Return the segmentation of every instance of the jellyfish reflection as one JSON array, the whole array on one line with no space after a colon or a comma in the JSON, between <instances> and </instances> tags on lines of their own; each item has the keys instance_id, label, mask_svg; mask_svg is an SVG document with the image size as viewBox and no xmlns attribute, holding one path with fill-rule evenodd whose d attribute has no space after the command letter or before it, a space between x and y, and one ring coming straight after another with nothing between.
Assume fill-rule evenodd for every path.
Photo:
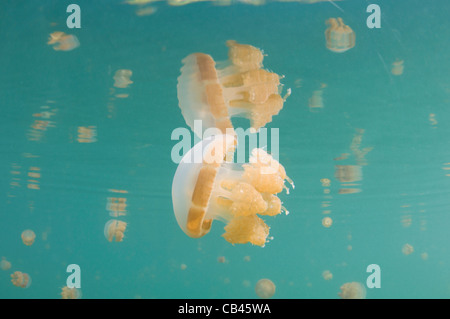
<instances>
[{"instance_id":1,"label":"jellyfish reflection","mask_svg":"<svg viewBox=\"0 0 450 319\"><path fill-rule=\"evenodd\" d=\"M127 226L127 223L119 220L114 219L110 219L105 225L104 230L104 234L106 238L109 242L112 242L113 240L117 242L121 242L123 240L125 231Z\"/></svg>"},{"instance_id":2,"label":"jellyfish reflection","mask_svg":"<svg viewBox=\"0 0 450 319\"><path fill-rule=\"evenodd\" d=\"M252 131L257 130L272 120L272 116L276 115L282 109L284 101L289 93L283 99L279 94L281 90L279 75L262 69L263 55L262 51L250 45L244 45L231 40L226 43L229 49L227 61L216 63L211 56L203 53L194 53L182 60L183 64L177 86L179 103L183 115L187 124L193 129L194 120L202 120L205 128L218 128L225 134L227 128L233 128L230 118L236 116L249 118Z\"/></svg>"},{"instance_id":3,"label":"jellyfish reflection","mask_svg":"<svg viewBox=\"0 0 450 319\"><path fill-rule=\"evenodd\" d=\"M338 17L339 18L331 18L326 21L326 24L330 26L325 30L326 44L327 48L332 51L337 53L341 53L347 51L355 46L355 34L351 28L343 22L342 18Z\"/></svg>"},{"instance_id":4,"label":"jellyfish reflection","mask_svg":"<svg viewBox=\"0 0 450 319\"><path fill-rule=\"evenodd\" d=\"M31 278L28 274L20 272L21 271L17 271L12 274L11 275L11 281L15 286L23 288L28 288L31 284Z\"/></svg>"},{"instance_id":5,"label":"jellyfish reflection","mask_svg":"<svg viewBox=\"0 0 450 319\"><path fill-rule=\"evenodd\" d=\"M255 291L258 296L263 299L268 299L272 297L274 295L276 288L275 284L270 280L268 279L260 279L257 283L255 287Z\"/></svg>"},{"instance_id":6,"label":"jellyfish reflection","mask_svg":"<svg viewBox=\"0 0 450 319\"><path fill-rule=\"evenodd\" d=\"M287 176L283 166L261 149L253 149L250 159L250 164L227 163L223 160L230 152L234 152L236 140L233 135L216 135L200 142L183 157L174 176L172 187L172 196L175 216L180 227L188 236L196 238L201 237L209 232L214 218L226 223L225 232L222 236L229 242L233 244L250 242L255 245L264 246L270 229L258 215L265 215L272 216L286 211L276 194L287 188L284 184L285 179L293 185ZM193 163L192 158L201 160Z\"/></svg>"},{"instance_id":7,"label":"jellyfish reflection","mask_svg":"<svg viewBox=\"0 0 450 319\"><path fill-rule=\"evenodd\" d=\"M22 240L25 245L30 246L33 244L36 236L34 232L34 231L27 229L28 230L24 230L21 235Z\"/></svg>"}]
</instances>

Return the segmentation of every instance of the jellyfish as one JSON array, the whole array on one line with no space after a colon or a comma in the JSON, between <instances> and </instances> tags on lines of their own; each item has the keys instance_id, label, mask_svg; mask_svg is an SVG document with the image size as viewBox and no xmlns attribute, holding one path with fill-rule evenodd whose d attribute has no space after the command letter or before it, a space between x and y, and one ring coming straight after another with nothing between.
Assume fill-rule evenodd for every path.
<instances>
[{"instance_id":1,"label":"jellyfish","mask_svg":"<svg viewBox=\"0 0 450 319\"><path fill-rule=\"evenodd\" d=\"M326 44L327 48L332 51L337 53L341 53L347 51L355 46L355 34L351 28L343 22L342 18L338 17L339 18L331 18L326 21L326 24L330 26L325 30Z\"/></svg>"},{"instance_id":2,"label":"jellyfish","mask_svg":"<svg viewBox=\"0 0 450 319\"><path fill-rule=\"evenodd\" d=\"M405 244L402 248L402 252L404 255L408 255L413 253L414 251L414 250L413 246L409 244Z\"/></svg>"},{"instance_id":3,"label":"jellyfish","mask_svg":"<svg viewBox=\"0 0 450 319\"><path fill-rule=\"evenodd\" d=\"M294 187L292 180L287 176L284 167L262 149L253 149L249 164L232 163L223 160L235 151L236 141L234 135L214 135L199 142L183 157L175 173L172 186L172 197L175 216L180 227L188 236L195 238L201 237L208 233L215 219L226 223L225 232L222 236L229 242L233 244L240 244L249 243L260 246L264 246L269 232L269 228L260 216L273 216L287 211L282 205L280 199L275 195L288 188L283 182L287 181Z\"/></svg>"},{"instance_id":4,"label":"jellyfish","mask_svg":"<svg viewBox=\"0 0 450 319\"><path fill-rule=\"evenodd\" d=\"M403 74L404 68L404 62L403 60L399 60L397 59L396 61L392 63L391 69L391 73L394 75L398 76Z\"/></svg>"},{"instance_id":5,"label":"jellyfish","mask_svg":"<svg viewBox=\"0 0 450 319\"><path fill-rule=\"evenodd\" d=\"M31 284L31 278L28 274L20 272L21 271L16 271L12 274L11 275L11 281L15 286L23 288L28 288Z\"/></svg>"},{"instance_id":6,"label":"jellyfish","mask_svg":"<svg viewBox=\"0 0 450 319\"><path fill-rule=\"evenodd\" d=\"M361 166L357 165L336 165L335 177L341 182L344 183L352 183L363 180L362 179L362 170Z\"/></svg>"},{"instance_id":7,"label":"jellyfish","mask_svg":"<svg viewBox=\"0 0 450 319\"><path fill-rule=\"evenodd\" d=\"M263 299L268 299L272 297L274 295L276 288L275 284L269 279L261 279L256 283L255 287L255 291L258 296Z\"/></svg>"},{"instance_id":8,"label":"jellyfish","mask_svg":"<svg viewBox=\"0 0 450 319\"><path fill-rule=\"evenodd\" d=\"M114 76L113 78L115 81L114 86L120 88L126 88L128 85L133 83L134 82L130 80L130 78L132 75L132 71L128 69L120 69L116 71Z\"/></svg>"},{"instance_id":9,"label":"jellyfish","mask_svg":"<svg viewBox=\"0 0 450 319\"><path fill-rule=\"evenodd\" d=\"M358 282L349 282L344 284L340 287L341 291L337 294L342 298L340 299L365 299L366 297L366 290L363 284L362 284Z\"/></svg>"},{"instance_id":10,"label":"jellyfish","mask_svg":"<svg viewBox=\"0 0 450 319\"><path fill-rule=\"evenodd\" d=\"M106 238L111 243L114 239L116 242L120 242L123 240L125 231L127 226L127 223L116 219L110 219L105 225L104 230L104 234Z\"/></svg>"},{"instance_id":11,"label":"jellyfish","mask_svg":"<svg viewBox=\"0 0 450 319\"><path fill-rule=\"evenodd\" d=\"M281 90L280 78L278 74L262 69L263 55L262 51L250 45L240 44L230 39L226 44L229 49L227 61L216 63L210 55L202 53L193 53L182 60L183 65L177 86L179 105L186 123L197 134L201 133L194 129L194 120L202 120L203 128L219 128L224 135L227 129L233 129L231 117L244 117L250 120L251 131L255 131L272 121L272 116L277 115L281 109L290 91L290 89L283 99L280 94Z\"/></svg>"},{"instance_id":12,"label":"jellyfish","mask_svg":"<svg viewBox=\"0 0 450 319\"><path fill-rule=\"evenodd\" d=\"M322 272L322 276L324 280L328 280L327 281L332 279L333 278L333 274L328 270L326 270Z\"/></svg>"},{"instance_id":13,"label":"jellyfish","mask_svg":"<svg viewBox=\"0 0 450 319\"><path fill-rule=\"evenodd\" d=\"M11 264L8 260L7 261L5 257L2 257L2 260L0 262L0 269L5 270L5 271L11 268Z\"/></svg>"},{"instance_id":14,"label":"jellyfish","mask_svg":"<svg viewBox=\"0 0 450 319\"><path fill-rule=\"evenodd\" d=\"M331 226L333 222L333 220L329 217L324 217L322 220L322 225L327 228L331 227Z\"/></svg>"},{"instance_id":15,"label":"jellyfish","mask_svg":"<svg viewBox=\"0 0 450 319\"><path fill-rule=\"evenodd\" d=\"M57 51L61 50L62 51L69 51L74 49L78 47L80 44L77 37L73 35L69 35L64 33L65 32L57 31L52 33L51 33L49 38L47 44L52 45L53 45L53 49Z\"/></svg>"},{"instance_id":16,"label":"jellyfish","mask_svg":"<svg viewBox=\"0 0 450 319\"><path fill-rule=\"evenodd\" d=\"M33 230L27 229L28 230L24 230L21 235L22 240L25 245L30 246L33 244L36 236Z\"/></svg>"},{"instance_id":17,"label":"jellyfish","mask_svg":"<svg viewBox=\"0 0 450 319\"><path fill-rule=\"evenodd\" d=\"M81 299L81 290L77 288L70 288L66 286L62 288L61 295L62 299Z\"/></svg>"}]
</instances>

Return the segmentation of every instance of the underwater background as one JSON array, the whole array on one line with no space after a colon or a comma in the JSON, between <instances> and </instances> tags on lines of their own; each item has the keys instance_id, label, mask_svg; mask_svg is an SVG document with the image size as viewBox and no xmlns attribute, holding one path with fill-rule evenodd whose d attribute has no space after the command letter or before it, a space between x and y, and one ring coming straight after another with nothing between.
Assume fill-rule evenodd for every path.
<instances>
[{"instance_id":1,"label":"underwater background","mask_svg":"<svg viewBox=\"0 0 450 319\"><path fill-rule=\"evenodd\" d=\"M68 264L80 265L82 298L256 298L255 283L262 278L268 278L277 286L273 298L335 298L345 282L366 282L370 263L381 266L381 288L367 288L367 298L450 298L450 111L450 72L449 1L423 1L351 0L313 3L283 2L215 4L209 1L182 5L160 1L135 4L117 0L37 1L2 0L0 4L0 255L12 264L10 269L0 271L0 298L61 298L61 288L66 285ZM176 141L171 139L172 130L187 126L178 106L177 83L183 58L196 51L210 54L217 61L227 61L227 39L261 48L265 52L264 67L283 76L283 88L293 90L280 112L266 128L279 128L279 158L296 188L279 196L290 213L266 219L272 239L263 248L249 244L232 245L222 238L224 224L215 220L209 233L200 239L188 238L177 224L172 207L171 184L177 165L170 157ZM356 33L356 46L342 54L328 50L325 44L326 19L339 16ZM355 145L366 153L361 164L362 179L346 193L347 186L336 177L336 165L355 165ZM69 51L59 51L47 43L51 33L59 31L76 36L80 45ZM128 223L123 242L109 242L104 235L104 226L113 217ZM81 7L81 28L68 29L66 7L73 2ZM368 29L366 8L373 2L381 7L381 28ZM31 275L32 284L25 289L12 285L10 274L17 270ZM121 69L132 70L130 85L120 88L114 86L114 74ZM21 232L31 228L37 236L32 246L23 245ZM404 61L402 74L396 76L391 69L394 61ZM311 108L310 101L318 89L323 105ZM122 217L111 216L111 205L121 202ZM333 219L330 228L322 224L324 216ZM325 269L333 273L330 281L322 277Z\"/></svg>"}]
</instances>

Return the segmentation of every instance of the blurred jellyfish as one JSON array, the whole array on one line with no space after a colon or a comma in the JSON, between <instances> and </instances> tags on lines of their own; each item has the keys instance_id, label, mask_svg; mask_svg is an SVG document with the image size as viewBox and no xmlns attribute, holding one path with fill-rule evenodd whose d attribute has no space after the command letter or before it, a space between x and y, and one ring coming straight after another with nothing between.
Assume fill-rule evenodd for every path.
<instances>
[{"instance_id":1,"label":"blurred jellyfish","mask_svg":"<svg viewBox=\"0 0 450 319\"><path fill-rule=\"evenodd\" d=\"M157 10L157 8L155 7L150 6L148 7L140 8L135 11L137 12L135 12L137 16L146 16L154 14Z\"/></svg>"},{"instance_id":2,"label":"blurred jellyfish","mask_svg":"<svg viewBox=\"0 0 450 319\"><path fill-rule=\"evenodd\" d=\"M323 276L324 280L328 280L327 281L332 279L333 277L332 273L328 270L326 270L322 272L322 278Z\"/></svg>"},{"instance_id":3,"label":"blurred jellyfish","mask_svg":"<svg viewBox=\"0 0 450 319\"><path fill-rule=\"evenodd\" d=\"M402 248L402 252L404 255L408 255L413 253L414 251L414 250L413 246L409 244L405 244Z\"/></svg>"},{"instance_id":4,"label":"blurred jellyfish","mask_svg":"<svg viewBox=\"0 0 450 319\"><path fill-rule=\"evenodd\" d=\"M325 30L326 44L327 48L332 51L337 53L341 53L347 51L355 46L355 34L352 29L344 23L341 17L336 18L331 18L326 21L326 24L330 26Z\"/></svg>"},{"instance_id":5,"label":"blurred jellyfish","mask_svg":"<svg viewBox=\"0 0 450 319\"><path fill-rule=\"evenodd\" d=\"M394 75L398 76L403 74L404 68L404 62L403 60L399 60L397 59L396 61L392 63L391 69L391 73Z\"/></svg>"},{"instance_id":6,"label":"blurred jellyfish","mask_svg":"<svg viewBox=\"0 0 450 319\"><path fill-rule=\"evenodd\" d=\"M309 100L309 105L310 111L313 111L315 109L323 108L323 99L322 94L323 96L323 90L327 85L323 83L322 82L320 89L314 91L312 96Z\"/></svg>"},{"instance_id":7,"label":"blurred jellyfish","mask_svg":"<svg viewBox=\"0 0 450 319\"><path fill-rule=\"evenodd\" d=\"M256 283L255 287L255 291L258 296L263 299L268 299L272 297L274 295L276 288L275 284L272 281L268 279L261 279Z\"/></svg>"},{"instance_id":8,"label":"blurred jellyfish","mask_svg":"<svg viewBox=\"0 0 450 319\"><path fill-rule=\"evenodd\" d=\"M337 294L342 298L340 299L365 299L366 297L366 290L364 286L364 285L358 282L351 282L343 284L340 288L341 290L342 291Z\"/></svg>"},{"instance_id":9,"label":"blurred jellyfish","mask_svg":"<svg viewBox=\"0 0 450 319\"><path fill-rule=\"evenodd\" d=\"M244 45L230 39L226 43L229 49L227 61L216 63L211 56L203 53L193 53L182 60L183 65L177 86L179 105L187 125L198 135L204 133L194 130L194 120L202 120L203 129L212 128L218 128L222 133L226 133L226 129L232 129L231 117L244 117L250 120L251 131L256 131L272 120L272 116L278 114L290 92L284 98L280 96L281 88L279 75L262 69L262 62L264 57L262 51L250 45Z\"/></svg>"},{"instance_id":10,"label":"blurred jellyfish","mask_svg":"<svg viewBox=\"0 0 450 319\"><path fill-rule=\"evenodd\" d=\"M70 288L66 286L62 288L61 295L62 299L81 299L82 293L81 295L81 290L77 288Z\"/></svg>"},{"instance_id":11,"label":"blurred jellyfish","mask_svg":"<svg viewBox=\"0 0 450 319\"><path fill-rule=\"evenodd\" d=\"M105 225L104 230L104 234L106 238L111 243L114 239L116 242L120 242L123 240L125 231L127 226L127 223L119 220L114 219L110 219Z\"/></svg>"},{"instance_id":12,"label":"blurred jellyfish","mask_svg":"<svg viewBox=\"0 0 450 319\"><path fill-rule=\"evenodd\" d=\"M28 230L24 230L21 235L22 240L25 245L30 246L33 244L36 236L34 232L34 231L27 229Z\"/></svg>"},{"instance_id":13,"label":"blurred jellyfish","mask_svg":"<svg viewBox=\"0 0 450 319\"><path fill-rule=\"evenodd\" d=\"M248 256L244 256L244 261L249 262L251 259L251 257L247 255Z\"/></svg>"},{"instance_id":14,"label":"blurred jellyfish","mask_svg":"<svg viewBox=\"0 0 450 319\"><path fill-rule=\"evenodd\" d=\"M187 265L183 263L183 264L180 265L180 269L183 270L185 270L187 267Z\"/></svg>"},{"instance_id":15,"label":"blurred jellyfish","mask_svg":"<svg viewBox=\"0 0 450 319\"><path fill-rule=\"evenodd\" d=\"M31 284L31 278L28 274L20 272L21 271L17 271L12 274L11 275L11 281L15 286L23 288L28 288Z\"/></svg>"},{"instance_id":16,"label":"blurred jellyfish","mask_svg":"<svg viewBox=\"0 0 450 319\"><path fill-rule=\"evenodd\" d=\"M0 262L0 269L5 270L5 271L11 268L11 264L8 260L7 261L5 257L2 257L2 260Z\"/></svg>"},{"instance_id":17,"label":"blurred jellyfish","mask_svg":"<svg viewBox=\"0 0 450 319\"><path fill-rule=\"evenodd\" d=\"M336 165L335 177L341 182L346 183L351 183L355 182L363 180L362 179L362 171L361 166L355 165Z\"/></svg>"},{"instance_id":18,"label":"blurred jellyfish","mask_svg":"<svg viewBox=\"0 0 450 319\"><path fill-rule=\"evenodd\" d=\"M423 252L421 255L421 259L423 260L427 260L428 258L428 253L427 252Z\"/></svg>"},{"instance_id":19,"label":"blurred jellyfish","mask_svg":"<svg viewBox=\"0 0 450 319\"><path fill-rule=\"evenodd\" d=\"M225 263L226 262L226 258L223 256L219 256L217 259L218 263Z\"/></svg>"},{"instance_id":20,"label":"blurred jellyfish","mask_svg":"<svg viewBox=\"0 0 450 319\"><path fill-rule=\"evenodd\" d=\"M80 44L76 36L72 35L65 34L65 33L60 31L56 31L56 32L51 33L48 41L47 44L52 45L53 45L53 49L57 51L61 50L62 51L69 51L74 49L78 47Z\"/></svg>"},{"instance_id":21,"label":"blurred jellyfish","mask_svg":"<svg viewBox=\"0 0 450 319\"><path fill-rule=\"evenodd\" d=\"M322 220L322 225L327 228L331 227L331 226L333 222L333 220L329 217L324 217Z\"/></svg>"},{"instance_id":22,"label":"blurred jellyfish","mask_svg":"<svg viewBox=\"0 0 450 319\"><path fill-rule=\"evenodd\" d=\"M284 184L285 179L293 185L293 183L286 175L285 168L262 149L254 149L250 157L250 164L244 164L225 162L226 154L234 153L236 142L235 136L230 135L215 135L196 144L181 160L174 177L172 187L172 197L175 216L180 227L188 236L196 238L202 237L209 232L214 218L226 222L225 232L222 236L229 242L233 244L242 244L250 242L255 245L264 246L270 229L258 215L274 216L286 211L276 194L287 188Z\"/></svg>"},{"instance_id":23,"label":"blurred jellyfish","mask_svg":"<svg viewBox=\"0 0 450 319\"><path fill-rule=\"evenodd\" d=\"M132 75L132 71L127 69L121 69L117 70L113 78L115 81L114 86L120 88L124 88L128 87L128 85L133 83L134 82L130 80L130 78Z\"/></svg>"}]
</instances>

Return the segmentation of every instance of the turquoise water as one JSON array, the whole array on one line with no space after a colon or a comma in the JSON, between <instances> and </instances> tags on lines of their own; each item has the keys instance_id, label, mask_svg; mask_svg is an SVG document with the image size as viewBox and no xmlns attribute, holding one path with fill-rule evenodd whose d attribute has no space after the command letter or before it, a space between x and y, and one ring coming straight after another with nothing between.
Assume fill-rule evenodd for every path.
<instances>
[{"instance_id":1,"label":"turquoise water","mask_svg":"<svg viewBox=\"0 0 450 319\"><path fill-rule=\"evenodd\" d=\"M240 3L220 7L207 2L173 7L164 2L152 2L153 14L140 16L135 13L141 7L117 1L76 1L81 9L81 29L66 28L67 6L75 1L3 1L0 5L0 103L1 107L0 254L13 264L10 270L0 270L0 298L58 298L69 274L65 268L72 263L81 267L81 287L83 298L257 298L253 287L260 278L270 278L277 286L274 298L336 298L342 283L357 281L366 284L366 266L377 263L381 269L381 288L367 288L367 298L450 298L449 204L450 130L450 72L449 4L445 1L377 1L381 9L381 29L369 29L366 24L368 2L352 0L311 4L273 2L258 6ZM262 248L248 244L232 246L221 237L224 224L215 220L210 233L199 239L188 238L179 228L172 209L171 186L177 164L171 160L172 130L187 126L178 106L177 83L182 59L195 51L210 54L219 62L227 59L226 41L231 39L260 48L265 51L264 67L284 76L282 83L293 91L281 111L266 128L280 128L280 161L297 186L289 195L279 194L290 214L265 219L274 238ZM365 157L358 193L340 194L343 184L335 177L335 165L356 165L350 143L363 129L361 148L372 147ZM325 47L325 20L340 16L356 33L356 47L337 55ZM103 231L105 223L112 218L106 206L110 197L126 198L126 215L117 218L128 223L123 242L107 242ZM55 30L77 36L80 46L71 51L55 51L46 41ZM12 286L10 274L17 270L30 274L32 285L26 289ZM125 88L114 88L114 73L120 69L132 69L131 84ZM323 82L323 109L309 109L308 100ZM19 235L27 228L37 233L33 246L24 246ZM404 73L398 77L391 73L391 64L398 59L404 61ZM97 135L80 143L80 126ZM325 215L333 219L332 227L321 226ZM414 247L413 254L401 253L405 243ZM334 275L330 281L321 276L325 269ZM345 153L351 154L346 160L335 160ZM226 263L217 262L220 255L225 257ZM323 179L329 179L329 186L323 186Z\"/></svg>"}]
</instances>

